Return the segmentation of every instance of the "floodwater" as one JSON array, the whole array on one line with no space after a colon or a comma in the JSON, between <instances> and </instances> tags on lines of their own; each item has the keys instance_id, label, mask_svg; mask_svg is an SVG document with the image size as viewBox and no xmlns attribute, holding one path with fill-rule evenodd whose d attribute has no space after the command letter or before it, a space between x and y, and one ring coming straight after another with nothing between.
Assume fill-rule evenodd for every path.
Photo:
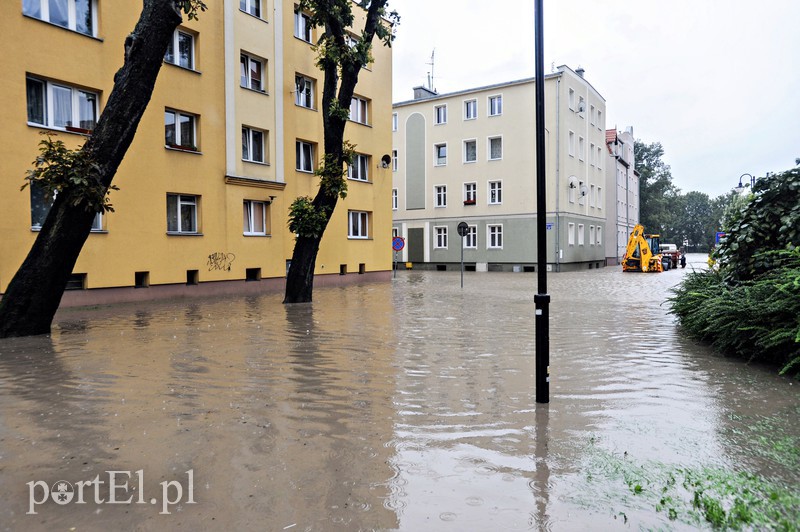
<instances>
[{"instance_id":1,"label":"floodwater","mask_svg":"<svg viewBox=\"0 0 800 532\"><path fill-rule=\"evenodd\" d=\"M453 530L526 530L691 529L695 526L667 518L605 466L624 462L634 468L713 467L754 473L797 489L800 473L756 448L749 427L768 421L771 432L798 436L799 385L768 370L725 359L681 336L664 302L670 288L705 258L696 254L686 269L655 274L624 274L617 268L549 275L551 363L550 404L535 403L534 273L466 273L462 290L458 272L401 271L392 282L316 290L314 304L283 306L280 295L176 301L60 311L51 337L0 340L0 530ZM70 495L69 503L55 503L59 494Z\"/></svg>"}]
</instances>

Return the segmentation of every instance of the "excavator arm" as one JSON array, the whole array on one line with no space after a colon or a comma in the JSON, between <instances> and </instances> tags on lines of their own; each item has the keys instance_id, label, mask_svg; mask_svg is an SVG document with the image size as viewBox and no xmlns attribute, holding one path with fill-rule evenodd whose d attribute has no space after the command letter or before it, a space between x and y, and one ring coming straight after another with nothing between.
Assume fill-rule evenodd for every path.
<instances>
[{"instance_id":1,"label":"excavator arm","mask_svg":"<svg viewBox=\"0 0 800 532\"><path fill-rule=\"evenodd\" d=\"M644 234L644 229L641 224L637 224L629 237L625 254L622 261L623 271L644 272L659 272L663 271L662 258L660 254L654 254L652 248ZM657 248L657 234L655 238L651 237L650 240L655 242L654 246Z\"/></svg>"}]
</instances>

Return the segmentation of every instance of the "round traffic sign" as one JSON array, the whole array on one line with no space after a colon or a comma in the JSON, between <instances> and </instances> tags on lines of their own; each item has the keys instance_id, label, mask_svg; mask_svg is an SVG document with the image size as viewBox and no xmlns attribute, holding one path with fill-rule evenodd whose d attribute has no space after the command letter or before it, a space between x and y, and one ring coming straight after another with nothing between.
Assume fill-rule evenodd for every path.
<instances>
[{"instance_id":1,"label":"round traffic sign","mask_svg":"<svg viewBox=\"0 0 800 532\"><path fill-rule=\"evenodd\" d=\"M405 241L403 237L395 236L392 240L392 247L394 251L400 251L404 248L405 244Z\"/></svg>"},{"instance_id":2,"label":"round traffic sign","mask_svg":"<svg viewBox=\"0 0 800 532\"><path fill-rule=\"evenodd\" d=\"M468 233L468 225L467 223L462 221L458 224L457 229L458 234L463 237L467 235Z\"/></svg>"}]
</instances>

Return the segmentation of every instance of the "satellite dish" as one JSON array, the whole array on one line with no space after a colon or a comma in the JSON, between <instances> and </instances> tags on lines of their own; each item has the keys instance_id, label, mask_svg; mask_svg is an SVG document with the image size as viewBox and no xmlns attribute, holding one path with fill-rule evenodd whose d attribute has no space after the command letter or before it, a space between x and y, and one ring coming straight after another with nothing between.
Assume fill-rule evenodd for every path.
<instances>
[{"instance_id":1,"label":"satellite dish","mask_svg":"<svg viewBox=\"0 0 800 532\"><path fill-rule=\"evenodd\" d=\"M586 196L588 192L588 187L587 189L586 185L581 185L580 192L581 196Z\"/></svg>"},{"instance_id":2,"label":"satellite dish","mask_svg":"<svg viewBox=\"0 0 800 532\"><path fill-rule=\"evenodd\" d=\"M391 156L387 154L386 154L381 157L381 164L382 168L388 168L391 162Z\"/></svg>"}]
</instances>

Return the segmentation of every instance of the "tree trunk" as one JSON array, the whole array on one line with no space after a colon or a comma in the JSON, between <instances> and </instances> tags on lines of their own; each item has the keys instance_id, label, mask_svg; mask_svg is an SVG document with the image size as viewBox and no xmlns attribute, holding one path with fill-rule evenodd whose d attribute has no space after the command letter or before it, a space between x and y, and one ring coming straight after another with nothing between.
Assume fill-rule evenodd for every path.
<instances>
[{"instance_id":1,"label":"tree trunk","mask_svg":"<svg viewBox=\"0 0 800 532\"><path fill-rule=\"evenodd\" d=\"M71 198L81 191L67 190L57 197L28 255L10 283L0 303L0 338L48 333L65 288L81 250L90 232L95 213L73 204ZM141 118L150 100L167 47L176 27L181 21L181 15L174 0L145 0L140 18L133 32L125 41L125 59L123 67L116 73L114 86L93 133L82 149L89 152L90 159L97 164L97 178L107 189L111 184L115 174L132 141Z\"/></svg>"}]
</instances>

